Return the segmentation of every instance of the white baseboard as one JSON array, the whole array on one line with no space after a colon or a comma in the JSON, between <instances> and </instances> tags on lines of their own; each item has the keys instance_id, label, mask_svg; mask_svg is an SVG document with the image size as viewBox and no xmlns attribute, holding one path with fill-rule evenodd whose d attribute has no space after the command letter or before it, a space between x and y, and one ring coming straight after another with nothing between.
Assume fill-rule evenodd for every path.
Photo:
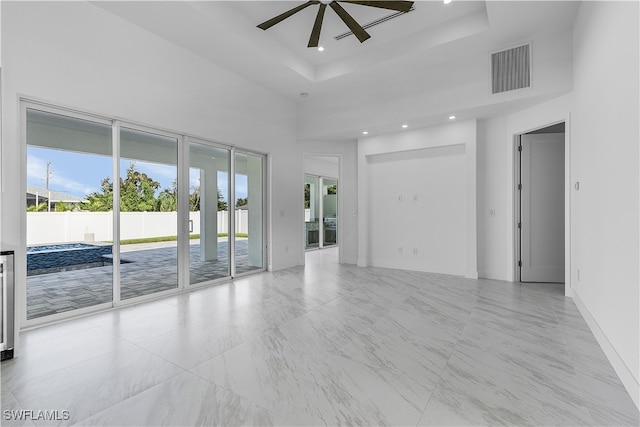
<instances>
[{"instance_id":1,"label":"white baseboard","mask_svg":"<svg viewBox=\"0 0 640 427\"><path fill-rule=\"evenodd\" d=\"M503 281L508 281L506 275L505 277L504 272L486 271L479 271L478 274L478 278Z\"/></svg>"},{"instance_id":2,"label":"white baseboard","mask_svg":"<svg viewBox=\"0 0 640 427\"><path fill-rule=\"evenodd\" d=\"M588 325L624 386L630 395L637 408L640 410L640 384L616 350L580 298L578 294L575 290L571 290L572 297L577 307Z\"/></svg>"},{"instance_id":3,"label":"white baseboard","mask_svg":"<svg viewBox=\"0 0 640 427\"><path fill-rule=\"evenodd\" d=\"M565 297L568 297L574 299L575 294L573 290L569 284L567 283L565 283Z\"/></svg>"}]
</instances>

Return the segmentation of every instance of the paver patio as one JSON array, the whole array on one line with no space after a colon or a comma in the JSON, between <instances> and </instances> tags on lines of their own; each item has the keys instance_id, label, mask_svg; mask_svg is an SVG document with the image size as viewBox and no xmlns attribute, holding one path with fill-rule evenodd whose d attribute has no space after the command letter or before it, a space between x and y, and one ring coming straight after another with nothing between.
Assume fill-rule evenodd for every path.
<instances>
[{"instance_id":1,"label":"paver patio","mask_svg":"<svg viewBox=\"0 0 640 427\"><path fill-rule=\"evenodd\" d=\"M32 319L105 303L112 301L112 265L67 271L31 276L27 277L27 318ZM177 249L174 242L172 247L160 244L148 245L131 250L121 252L120 274L121 278L121 299L128 299L153 293L177 288ZM190 283L200 283L229 276L228 253L228 242L218 242L218 260L204 262L200 260L199 244L191 244L190 249ZM262 268L249 266L248 247L248 240L236 240L236 273L243 273Z\"/></svg>"}]
</instances>

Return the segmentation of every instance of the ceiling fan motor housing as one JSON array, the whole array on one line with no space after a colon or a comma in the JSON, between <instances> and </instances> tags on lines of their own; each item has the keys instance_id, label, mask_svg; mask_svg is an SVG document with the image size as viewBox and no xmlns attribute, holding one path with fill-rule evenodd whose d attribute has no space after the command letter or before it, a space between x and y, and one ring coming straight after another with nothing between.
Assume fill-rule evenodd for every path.
<instances>
[{"instance_id":1,"label":"ceiling fan motor housing","mask_svg":"<svg viewBox=\"0 0 640 427\"><path fill-rule=\"evenodd\" d=\"M310 0L305 3L287 11L258 25L257 27L265 30L311 5L319 5L319 9L314 24L311 35L309 40L308 47L318 47L321 29L324 15L327 5L331 7L361 43L370 38L370 36L362 26L339 4L337 0ZM340 0L344 3L348 3L397 11L405 13L411 10L414 2L401 0Z\"/></svg>"}]
</instances>

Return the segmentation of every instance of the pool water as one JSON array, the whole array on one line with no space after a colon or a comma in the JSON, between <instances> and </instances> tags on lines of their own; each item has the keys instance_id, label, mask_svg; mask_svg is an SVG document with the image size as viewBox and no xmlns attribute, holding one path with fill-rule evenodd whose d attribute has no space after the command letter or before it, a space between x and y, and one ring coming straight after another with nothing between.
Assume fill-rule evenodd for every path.
<instances>
[{"instance_id":1,"label":"pool water","mask_svg":"<svg viewBox=\"0 0 640 427\"><path fill-rule=\"evenodd\" d=\"M87 244L81 243L71 243L69 244L63 244L47 245L28 247L27 248L26 252L29 253L45 252L61 250L78 249L83 249L95 247L95 246Z\"/></svg>"},{"instance_id":2,"label":"pool water","mask_svg":"<svg viewBox=\"0 0 640 427\"><path fill-rule=\"evenodd\" d=\"M65 244L42 245L27 248L27 275L45 274L74 269L91 268L103 266L111 263L112 248L112 244L63 243Z\"/></svg>"}]
</instances>

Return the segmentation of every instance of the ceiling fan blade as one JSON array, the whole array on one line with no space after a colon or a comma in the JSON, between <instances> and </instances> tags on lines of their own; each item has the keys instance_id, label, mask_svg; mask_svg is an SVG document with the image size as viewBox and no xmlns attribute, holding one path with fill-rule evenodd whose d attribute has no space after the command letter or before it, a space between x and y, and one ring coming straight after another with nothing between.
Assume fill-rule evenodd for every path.
<instances>
[{"instance_id":1,"label":"ceiling fan blade","mask_svg":"<svg viewBox=\"0 0 640 427\"><path fill-rule=\"evenodd\" d=\"M374 0L370 1L364 0L339 0L345 3L349 3L380 8L398 11L407 13L410 10L414 3L413 1L392 0L388 1L378 1Z\"/></svg>"},{"instance_id":2,"label":"ceiling fan blade","mask_svg":"<svg viewBox=\"0 0 640 427\"><path fill-rule=\"evenodd\" d=\"M325 11L326 9L326 4L321 3L319 8L313 28L311 35L309 40L308 47L318 47L321 29Z\"/></svg>"},{"instance_id":3,"label":"ceiling fan blade","mask_svg":"<svg viewBox=\"0 0 640 427\"><path fill-rule=\"evenodd\" d=\"M320 3L318 0L310 0L305 3L279 15L260 24L256 27L266 30L274 25L278 23L311 5Z\"/></svg>"},{"instance_id":4,"label":"ceiling fan blade","mask_svg":"<svg viewBox=\"0 0 640 427\"><path fill-rule=\"evenodd\" d=\"M370 35L356 22L354 18L350 15L336 1L333 1L329 4L332 8L355 35L361 43L370 38Z\"/></svg>"}]
</instances>

